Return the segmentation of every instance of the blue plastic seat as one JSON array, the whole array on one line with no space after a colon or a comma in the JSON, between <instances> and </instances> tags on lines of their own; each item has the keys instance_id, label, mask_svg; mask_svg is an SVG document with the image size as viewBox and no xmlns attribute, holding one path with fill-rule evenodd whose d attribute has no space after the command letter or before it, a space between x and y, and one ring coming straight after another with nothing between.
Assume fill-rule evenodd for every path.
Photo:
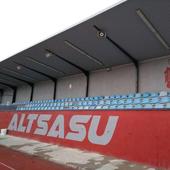
<instances>
[{"instance_id":1,"label":"blue plastic seat","mask_svg":"<svg viewBox=\"0 0 170 170\"><path fill-rule=\"evenodd\" d=\"M83 101L82 104L84 106L86 106L88 102L87 101Z\"/></svg>"},{"instance_id":2,"label":"blue plastic seat","mask_svg":"<svg viewBox=\"0 0 170 170\"><path fill-rule=\"evenodd\" d=\"M105 103L105 101L104 100L100 100L99 103L99 105L104 105Z\"/></svg>"},{"instance_id":3,"label":"blue plastic seat","mask_svg":"<svg viewBox=\"0 0 170 170\"><path fill-rule=\"evenodd\" d=\"M94 104L92 105L98 105L98 103L100 102L96 101L91 102Z\"/></svg>"},{"instance_id":4,"label":"blue plastic seat","mask_svg":"<svg viewBox=\"0 0 170 170\"><path fill-rule=\"evenodd\" d=\"M128 98L128 96L126 95L121 95L121 98L124 99Z\"/></svg>"},{"instance_id":5,"label":"blue plastic seat","mask_svg":"<svg viewBox=\"0 0 170 170\"><path fill-rule=\"evenodd\" d=\"M141 99L139 98L135 98L137 99L134 99L133 103L136 104L141 104Z\"/></svg>"},{"instance_id":6,"label":"blue plastic seat","mask_svg":"<svg viewBox=\"0 0 170 170\"><path fill-rule=\"evenodd\" d=\"M67 107L69 106L69 103L67 102L65 102L64 106Z\"/></svg>"},{"instance_id":7,"label":"blue plastic seat","mask_svg":"<svg viewBox=\"0 0 170 170\"><path fill-rule=\"evenodd\" d=\"M166 109L170 109L170 103L168 103L164 104L164 105Z\"/></svg>"},{"instance_id":8,"label":"blue plastic seat","mask_svg":"<svg viewBox=\"0 0 170 170\"><path fill-rule=\"evenodd\" d=\"M134 106L131 104L127 104L129 105L125 105L125 109L133 109Z\"/></svg>"},{"instance_id":9,"label":"blue plastic seat","mask_svg":"<svg viewBox=\"0 0 170 170\"><path fill-rule=\"evenodd\" d=\"M170 97L164 97L160 98L160 103L169 103L170 101Z\"/></svg>"},{"instance_id":10,"label":"blue plastic seat","mask_svg":"<svg viewBox=\"0 0 170 170\"><path fill-rule=\"evenodd\" d=\"M158 109L167 108L165 104L164 104L159 103L155 104L154 108Z\"/></svg>"},{"instance_id":11,"label":"blue plastic seat","mask_svg":"<svg viewBox=\"0 0 170 170\"><path fill-rule=\"evenodd\" d=\"M109 109L109 106L108 105L104 105L102 108L103 109Z\"/></svg>"},{"instance_id":12,"label":"blue plastic seat","mask_svg":"<svg viewBox=\"0 0 170 170\"><path fill-rule=\"evenodd\" d=\"M94 100L94 97L89 97L89 100Z\"/></svg>"},{"instance_id":13,"label":"blue plastic seat","mask_svg":"<svg viewBox=\"0 0 170 170\"><path fill-rule=\"evenodd\" d=\"M87 104L89 106L93 104L93 102L92 101L88 101Z\"/></svg>"},{"instance_id":14,"label":"blue plastic seat","mask_svg":"<svg viewBox=\"0 0 170 170\"><path fill-rule=\"evenodd\" d=\"M149 97L150 95L150 93L146 92L142 94L142 97L146 98L144 97Z\"/></svg>"},{"instance_id":15,"label":"blue plastic seat","mask_svg":"<svg viewBox=\"0 0 170 170\"><path fill-rule=\"evenodd\" d=\"M106 100L110 99L110 96L104 96L105 101Z\"/></svg>"},{"instance_id":16,"label":"blue plastic seat","mask_svg":"<svg viewBox=\"0 0 170 170\"><path fill-rule=\"evenodd\" d=\"M82 106L84 104L82 103L84 102L80 101L78 102L78 106Z\"/></svg>"},{"instance_id":17,"label":"blue plastic seat","mask_svg":"<svg viewBox=\"0 0 170 170\"><path fill-rule=\"evenodd\" d=\"M143 108L148 109L153 109L155 107L151 104L145 104L144 103Z\"/></svg>"},{"instance_id":18,"label":"blue plastic seat","mask_svg":"<svg viewBox=\"0 0 170 170\"><path fill-rule=\"evenodd\" d=\"M73 102L69 102L69 106L72 106L73 104Z\"/></svg>"},{"instance_id":19,"label":"blue plastic seat","mask_svg":"<svg viewBox=\"0 0 170 170\"><path fill-rule=\"evenodd\" d=\"M118 104L117 109L124 109L125 107L125 105L119 105Z\"/></svg>"},{"instance_id":20,"label":"blue plastic seat","mask_svg":"<svg viewBox=\"0 0 170 170\"><path fill-rule=\"evenodd\" d=\"M102 100L103 98L103 96L98 96L94 97L94 100Z\"/></svg>"},{"instance_id":21,"label":"blue plastic seat","mask_svg":"<svg viewBox=\"0 0 170 170\"><path fill-rule=\"evenodd\" d=\"M59 109L62 110L65 108L62 106L61 105Z\"/></svg>"},{"instance_id":22,"label":"blue plastic seat","mask_svg":"<svg viewBox=\"0 0 170 170\"><path fill-rule=\"evenodd\" d=\"M114 95L109 97L111 98L109 99L116 99L116 96Z\"/></svg>"},{"instance_id":23,"label":"blue plastic seat","mask_svg":"<svg viewBox=\"0 0 170 170\"><path fill-rule=\"evenodd\" d=\"M117 105L111 105L110 104L109 109L117 109Z\"/></svg>"},{"instance_id":24,"label":"blue plastic seat","mask_svg":"<svg viewBox=\"0 0 170 170\"><path fill-rule=\"evenodd\" d=\"M150 92L150 97L158 97L159 95L159 93L153 92L151 94Z\"/></svg>"},{"instance_id":25,"label":"blue plastic seat","mask_svg":"<svg viewBox=\"0 0 170 170\"><path fill-rule=\"evenodd\" d=\"M135 96L135 94L131 93L132 94L128 94L127 97L128 98L134 98Z\"/></svg>"},{"instance_id":26,"label":"blue plastic seat","mask_svg":"<svg viewBox=\"0 0 170 170\"><path fill-rule=\"evenodd\" d=\"M134 96L134 98L141 98L142 96L142 94L140 93L136 93Z\"/></svg>"},{"instance_id":27,"label":"blue plastic seat","mask_svg":"<svg viewBox=\"0 0 170 170\"><path fill-rule=\"evenodd\" d=\"M132 104L133 103L133 99L127 99L125 102L125 104Z\"/></svg>"},{"instance_id":28,"label":"blue plastic seat","mask_svg":"<svg viewBox=\"0 0 170 170\"><path fill-rule=\"evenodd\" d=\"M89 110L89 106L85 106L83 107L85 110Z\"/></svg>"},{"instance_id":29,"label":"blue plastic seat","mask_svg":"<svg viewBox=\"0 0 170 170\"><path fill-rule=\"evenodd\" d=\"M111 101L110 100L106 100L105 103L106 105L110 105L111 103Z\"/></svg>"},{"instance_id":30,"label":"blue plastic seat","mask_svg":"<svg viewBox=\"0 0 170 170\"><path fill-rule=\"evenodd\" d=\"M83 110L83 106L79 106L78 108L79 110Z\"/></svg>"},{"instance_id":31,"label":"blue plastic seat","mask_svg":"<svg viewBox=\"0 0 170 170\"><path fill-rule=\"evenodd\" d=\"M93 105L94 106L89 106L89 109L93 110L94 109L97 107Z\"/></svg>"},{"instance_id":32,"label":"blue plastic seat","mask_svg":"<svg viewBox=\"0 0 170 170\"><path fill-rule=\"evenodd\" d=\"M97 105L95 109L102 109L102 105L98 105L98 107Z\"/></svg>"},{"instance_id":33,"label":"blue plastic seat","mask_svg":"<svg viewBox=\"0 0 170 170\"><path fill-rule=\"evenodd\" d=\"M57 106L56 105L55 110L59 110L59 107Z\"/></svg>"},{"instance_id":34,"label":"blue plastic seat","mask_svg":"<svg viewBox=\"0 0 170 170\"><path fill-rule=\"evenodd\" d=\"M120 101L119 99L117 103L120 105L121 104L125 104L126 100L124 99L120 99Z\"/></svg>"},{"instance_id":35,"label":"blue plastic seat","mask_svg":"<svg viewBox=\"0 0 170 170\"><path fill-rule=\"evenodd\" d=\"M118 100L114 99L116 100L111 100L111 105L113 105L118 104Z\"/></svg>"},{"instance_id":36,"label":"blue plastic seat","mask_svg":"<svg viewBox=\"0 0 170 170\"><path fill-rule=\"evenodd\" d=\"M121 95L116 95L115 97L116 99L120 99L121 97Z\"/></svg>"},{"instance_id":37,"label":"blue plastic seat","mask_svg":"<svg viewBox=\"0 0 170 170\"><path fill-rule=\"evenodd\" d=\"M87 97L83 100L88 101L90 100L90 97Z\"/></svg>"},{"instance_id":38,"label":"blue plastic seat","mask_svg":"<svg viewBox=\"0 0 170 170\"><path fill-rule=\"evenodd\" d=\"M141 101L142 104L145 104L150 103L150 99L148 98L143 98Z\"/></svg>"},{"instance_id":39,"label":"blue plastic seat","mask_svg":"<svg viewBox=\"0 0 170 170\"><path fill-rule=\"evenodd\" d=\"M143 107L143 105L141 104L136 104L135 106L134 104L134 109L142 109Z\"/></svg>"},{"instance_id":40,"label":"blue plastic seat","mask_svg":"<svg viewBox=\"0 0 170 170\"><path fill-rule=\"evenodd\" d=\"M159 97L155 97L150 99L150 103L154 104L159 103L160 99Z\"/></svg>"}]
</instances>

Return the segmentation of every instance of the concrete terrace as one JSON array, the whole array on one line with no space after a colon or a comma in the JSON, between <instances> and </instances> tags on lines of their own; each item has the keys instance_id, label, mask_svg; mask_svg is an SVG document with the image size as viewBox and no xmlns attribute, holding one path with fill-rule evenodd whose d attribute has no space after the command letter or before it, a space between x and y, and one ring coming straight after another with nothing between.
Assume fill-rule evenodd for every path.
<instances>
[{"instance_id":1,"label":"concrete terrace","mask_svg":"<svg viewBox=\"0 0 170 170\"><path fill-rule=\"evenodd\" d=\"M46 143L39 142L34 140L26 139L21 138L7 135L8 136L0 136L0 145L11 149L14 150L44 159L52 162L55 163L63 165L80 170L159 170L156 168L131 162L128 161L115 158L106 156L99 154L81 150L63 147Z\"/></svg>"}]
</instances>

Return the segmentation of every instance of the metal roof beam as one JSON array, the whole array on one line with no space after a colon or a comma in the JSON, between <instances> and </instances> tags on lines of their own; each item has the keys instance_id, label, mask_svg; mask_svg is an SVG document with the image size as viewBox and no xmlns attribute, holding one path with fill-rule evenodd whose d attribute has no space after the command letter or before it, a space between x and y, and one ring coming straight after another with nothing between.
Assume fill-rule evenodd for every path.
<instances>
[{"instance_id":1,"label":"metal roof beam","mask_svg":"<svg viewBox=\"0 0 170 170\"><path fill-rule=\"evenodd\" d=\"M33 95L34 85L32 82L26 81L22 79L15 77L12 76L5 73L0 73L1 74L12 78L23 82L30 86L31 88L31 92L30 101L34 100L33 99Z\"/></svg>"},{"instance_id":2,"label":"metal roof beam","mask_svg":"<svg viewBox=\"0 0 170 170\"><path fill-rule=\"evenodd\" d=\"M16 95L17 87L6 83L0 82L0 84L1 84L7 87L12 89L13 91L12 103L15 103L16 99Z\"/></svg>"},{"instance_id":3,"label":"metal roof beam","mask_svg":"<svg viewBox=\"0 0 170 170\"><path fill-rule=\"evenodd\" d=\"M112 44L116 47L126 56L132 61L136 68L136 92L140 91L139 90L139 64L137 59L136 59L122 47L116 42L108 36L106 32L105 32L97 26L96 25L92 26L96 29L99 36L100 37L102 38L103 37L105 38Z\"/></svg>"},{"instance_id":4,"label":"metal roof beam","mask_svg":"<svg viewBox=\"0 0 170 170\"><path fill-rule=\"evenodd\" d=\"M70 47L81 54L85 56L92 61L97 64L101 66L104 66L104 63L98 59L92 56L88 53L77 46L71 42L67 40L64 41L66 45Z\"/></svg>"},{"instance_id":5,"label":"metal roof beam","mask_svg":"<svg viewBox=\"0 0 170 170\"><path fill-rule=\"evenodd\" d=\"M21 65L21 66L26 68L32 71L44 76L53 81L54 85L54 93L53 98L55 101L55 95L56 97L55 93L56 95L56 78L51 76L49 76L49 75L34 69L23 64L13 61L15 64ZM33 95L34 87L34 84L31 89L31 94L30 101L34 100L33 99Z\"/></svg>"},{"instance_id":6,"label":"metal roof beam","mask_svg":"<svg viewBox=\"0 0 170 170\"><path fill-rule=\"evenodd\" d=\"M10 72L13 74L15 74L26 78L27 79L34 81L36 80L31 77L22 73L22 74L12 70L8 68L0 68L0 69L5 71Z\"/></svg>"},{"instance_id":7,"label":"metal roof beam","mask_svg":"<svg viewBox=\"0 0 170 170\"><path fill-rule=\"evenodd\" d=\"M104 34L106 39L109 41L115 46L123 53L134 63L136 64L137 60L130 54L117 43L113 40L101 29L95 25L94 24L94 28L99 32L103 33Z\"/></svg>"},{"instance_id":8,"label":"metal roof beam","mask_svg":"<svg viewBox=\"0 0 170 170\"><path fill-rule=\"evenodd\" d=\"M14 89L17 87L10 84L2 82L0 82L0 84L1 84L9 88Z\"/></svg>"},{"instance_id":9,"label":"metal roof beam","mask_svg":"<svg viewBox=\"0 0 170 170\"><path fill-rule=\"evenodd\" d=\"M44 73L30 67L25 65L18 62L13 61L14 63L19 65L27 69L37 73L48 78L52 80L56 79L56 78Z\"/></svg>"},{"instance_id":10,"label":"metal roof beam","mask_svg":"<svg viewBox=\"0 0 170 170\"><path fill-rule=\"evenodd\" d=\"M78 69L85 74L87 74L88 71L74 63L62 57L51 50L47 49L45 50L50 53L56 57L69 64Z\"/></svg>"},{"instance_id":11,"label":"metal roof beam","mask_svg":"<svg viewBox=\"0 0 170 170\"><path fill-rule=\"evenodd\" d=\"M136 12L137 14L143 22L147 27L153 34L157 39L165 48L165 49L170 50L170 46L163 36L158 30L144 13L141 9L137 9Z\"/></svg>"},{"instance_id":12,"label":"metal roof beam","mask_svg":"<svg viewBox=\"0 0 170 170\"><path fill-rule=\"evenodd\" d=\"M2 73L1 71L0 75L5 75L6 76L14 79L25 83L31 86L33 83L22 79L18 78L14 76L12 76L6 73Z\"/></svg>"},{"instance_id":13,"label":"metal roof beam","mask_svg":"<svg viewBox=\"0 0 170 170\"><path fill-rule=\"evenodd\" d=\"M72 62L62 57L51 50L47 49L45 49L48 53L52 53L51 54L65 62L78 69L85 75L87 80L86 93L86 97L88 97L89 89L89 71L84 69L85 68L83 68Z\"/></svg>"},{"instance_id":14,"label":"metal roof beam","mask_svg":"<svg viewBox=\"0 0 170 170\"><path fill-rule=\"evenodd\" d=\"M34 62L34 63L42 66L53 71L57 73L64 74L66 73L62 72L64 71L58 70L55 68L47 64L41 62L31 57L26 57L26 59L32 62Z\"/></svg>"}]
</instances>

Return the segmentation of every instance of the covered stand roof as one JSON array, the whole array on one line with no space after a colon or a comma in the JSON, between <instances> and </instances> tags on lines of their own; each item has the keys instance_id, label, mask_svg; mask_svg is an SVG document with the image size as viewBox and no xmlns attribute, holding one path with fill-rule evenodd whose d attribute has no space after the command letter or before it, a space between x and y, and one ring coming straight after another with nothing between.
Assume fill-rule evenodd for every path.
<instances>
[{"instance_id":1,"label":"covered stand roof","mask_svg":"<svg viewBox=\"0 0 170 170\"><path fill-rule=\"evenodd\" d=\"M24 84L34 83L38 81L56 78L57 79L62 77L104 68L108 68L117 65L132 63L133 60L137 61L164 56L170 54L170 24L169 20L170 14L170 0L129 0L92 18L72 28L46 40L34 46L19 53L0 63L0 89L3 89L7 87L6 85L17 86Z\"/></svg>"}]
</instances>

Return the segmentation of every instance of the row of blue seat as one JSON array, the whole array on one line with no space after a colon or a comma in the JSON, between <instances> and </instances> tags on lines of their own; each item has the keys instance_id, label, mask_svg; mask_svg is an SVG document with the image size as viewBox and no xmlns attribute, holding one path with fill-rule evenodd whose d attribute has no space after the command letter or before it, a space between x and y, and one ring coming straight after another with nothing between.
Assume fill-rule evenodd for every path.
<instances>
[{"instance_id":1,"label":"row of blue seat","mask_svg":"<svg viewBox=\"0 0 170 170\"><path fill-rule=\"evenodd\" d=\"M143 93L135 93L124 95L120 95L104 96L100 96L81 98L67 98L63 99L49 100L43 100L28 102L29 101L23 102L19 102L14 104L26 104L41 103L45 103L62 102L66 102L83 101L91 101L98 100L115 99L136 99L140 98L157 97L162 97L162 95L165 96L170 96L170 92L161 92L153 93L155 92L149 93L150 92L147 92Z\"/></svg>"},{"instance_id":2,"label":"row of blue seat","mask_svg":"<svg viewBox=\"0 0 170 170\"><path fill-rule=\"evenodd\" d=\"M134 105L106 105L90 106L76 106L62 107L64 106L57 107L59 106L55 107L32 107L28 108L20 107L22 108L17 108L17 110L23 110L21 111L28 110L94 110L103 109L101 110L110 109L118 110L123 109L170 109L170 103L166 104L153 104L155 105L149 104L143 104L145 105L140 104Z\"/></svg>"},{"instance_id":3,"label":"row of blue seat","mask_svg":"<svg viewBox=\"0 0 170 170\"><path fill-rule=\"evenodd\" d=\"M111 96L104 96L106 97L100 96L95 97L77 98L72 98L57 100L50 100L47 102L41 102L43 101L35 102L30 102L27 104L18 105L17 110L63 110L63 109L67 110L88 109L140 109L145 108L143 109L150 108L169 108L170 102L170 93L166 92L161 92L159 93L141 93L125 95L119 96L121 95Z\"/></svg>"},{"instance_id":4,"label":"row of blue seat","mask_svg":"<svg viewBox=\"0 0 170 170\"><path fill-rule=\"evenodd\" d=\"M17 108L17 110L53 110L54 108L58 110L58 108L63 108L67 109L67 108L71 109L78 108L78 109L86 107L95 108L101 108L105 107L105 109L108 108L115 108L113 109L120 108L147 108L145 107L153 108L155 107L160 108L158 107L163 108L163 107L168 108L170 104L170 97L161 97L163 98L159 99L161 101L158 101L158 98L152 98L154 99L149 102L149 101L147 98L143 100L143 102L139 100L133 103L124 103L118 102L120 103L115 103L116 100L111 101L111 103L108 99L106 103L102 103L105 102L102 100L98 102L98 101L91 102L93 101L85 102L79 102L76 104L72 103L74 102L58 103L38 104L33 104L26 106L23 107L23 106Z\"/></svg>"},{"instance_id":5,"label":"row of blue seat","mask_svg":"<svg viewBox=\"0 0 170 170\"><path fill-rule=\"evenodd\" d=\"M95 105L112 105L129 104L148 104L165 103L169 103L170 101L170 97L154 97L152 98L146 98L130 99L116 99L118 100L114 99L106 100L90 101L86 101L72 102L60 102L56 103L58 102L48 103L35 103L34 105L34 103L26 105L24 106L27 107L34 107L32 106L38 107L42 106L46 107L51 106L84 106L88 105L86 106Z\"/></svg>"}]
</instances>

